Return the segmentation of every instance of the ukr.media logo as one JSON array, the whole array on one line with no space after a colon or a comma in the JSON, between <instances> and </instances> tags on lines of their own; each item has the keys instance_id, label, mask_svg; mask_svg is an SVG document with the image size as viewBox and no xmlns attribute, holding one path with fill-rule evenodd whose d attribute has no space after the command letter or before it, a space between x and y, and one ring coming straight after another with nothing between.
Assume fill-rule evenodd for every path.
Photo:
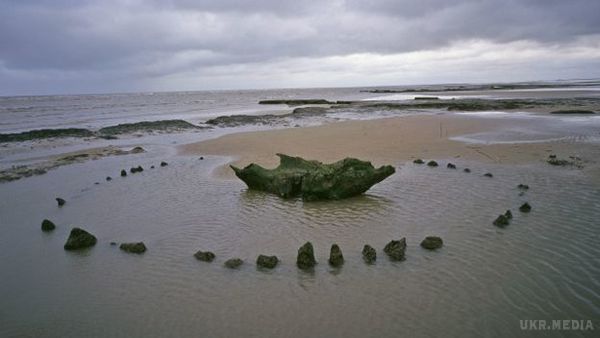
<instances>
[{"instance_id":1,"label":"ukr.media logo","mask_svg":"<svg viewBox=\"0 0 600 338\"><path fill-rule=\"evenodd\" d=\"M570 319L566 320L520 320L520 326L521 330L530 330L534 331L536 330L577 331L594 331L594 326L592 320L575 320Z\"/></svg>"}]
</instances>

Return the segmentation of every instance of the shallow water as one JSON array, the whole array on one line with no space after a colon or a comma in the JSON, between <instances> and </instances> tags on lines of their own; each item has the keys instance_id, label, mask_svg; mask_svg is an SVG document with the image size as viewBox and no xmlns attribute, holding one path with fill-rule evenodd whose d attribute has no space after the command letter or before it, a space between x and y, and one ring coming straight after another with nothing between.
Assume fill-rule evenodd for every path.
<instances>
[{"instance_id":1,"label":"shallow water","mask_svg":"<svg viewBox=\"0 0 600 338\"><path fill-rule=\"evenodd\" d=\"M372 188L367 195L341 201L305 203L247 190L241 181L214 180L210 172L228 159L170 156L167 168L147 169L169 153L163 148L150 148L149 153L111 158L64 167L42 176L0 185L0 212L3 234L0 238L0 299L0 336L220 336L352 337L375 336L528 336L533 332L520 330L519 319L593 319L597 330L600 313L600 236L600 189L578 170L535 165L521 166L487 165L457 161L458 170L446 169L443 158L438 169L397 162L398 173ZM63 251L62 246L72 226L80 226L96 235L99 241L93 249L77 253ZM312 272L302 272L295 267L296 249L306 241L314 243L318 265ZM390 263L381 250L390 239L408 238L407 260ZM109 241L123 242L143 240L150 250L141 256L123 253ZM258 271L253 261L260 253L277 255L283 262L273 271ZM326 261L332 243L340 244L347 262L341 269L332 269ZM426 235L439 235L445 240L443 249L431 253L417 245ZM366 242L379 250L376 265L364 265L360 252ZM510 208L515 216L509 227L500 230L491 224L495 217ZM215 251L217 258L212 264L198 261L191 255L199 249ZM125 178L117 177L119 169L142 164L146 171ZM247 262L238 270L229 270L221 266L226 259L238 256ZM40 222L47 217L58 225L52 234L41 233ZM527 200L534 206L532 212L524 215L516 209ZM55 197L60 195L68 201L64 208L56 208ZM519 197L518 183L528 183L531 189ZM467 165L474 171L468 174L461 171ZM493 179L481 176L488 171L494 174ZM115 178L110 182L102 181L108 174ZM572 336L590 334L574 331Z\"/></svg>"}]
</instances>

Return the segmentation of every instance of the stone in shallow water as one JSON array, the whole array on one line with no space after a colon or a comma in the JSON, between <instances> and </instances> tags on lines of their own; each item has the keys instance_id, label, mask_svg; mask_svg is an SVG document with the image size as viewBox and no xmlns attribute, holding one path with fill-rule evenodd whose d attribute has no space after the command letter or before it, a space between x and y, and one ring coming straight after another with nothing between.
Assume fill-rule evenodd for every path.
<instances>
[{"instance_id":1,"label":"stone in shallow water","mask_svg":"<svg viewBox=\"0 0 600 338\"><path fill-rule=\"evenodd\" d=\"M470 173L472 171L468 168L465 168L463 171L466 173Z\"/></svg>"},{"instance_id":2,"label":"stone in shallow water","mask_svg":"<svg viewBox=\"0 0 600 338\"><path fill-rule=\"evenodd\" d=\"M448 163L447 166L448 169L456 169L456 165L451 163Z\"/></svg>"},{"instance_id":3,"label":"stone in shallow water","mask_svg":"<svg viewBox=\"0 0 600 338\"><path fill-rule=\"evenodd\" d=\"M123 177L127 176L127 174L126 170L123 169L123 171L122 169L120 175Z\"/></svg>"},{"instance_id":4,"label":"stone in shallow water","mask_svg":"<svg viewBox=\"0 0 600 338\"><path fill-rule=\"evenodd\" d=\"M488 172L489 173L485 173L484 176L487 177L488 177L492 178L493 176L493 174Z\"/></svg>"},{"instance_id":5,"label":"stone in shallow water","mask_svg":"<svg viewBox=\"0 0 600 338\"><path fill-rule=\"evenodd\" d=\"M530 212L532 208L530 204L527 202L525 202L525 203L521 205L519 209L522 212L526 212L524 213Z\"/></svg>"},{"instance_id":6,"label":"stone in shallow water","mask_svg":"<svg viewBox=\"0 0 600 338\"><path fill-rule=\"evenodd\" d=\"M66 201L62 198L58 197L59 198L56 198L57 203L59 207L65 205Z\"/></svg>"},{"instance_id":7,"label":"stone in shallow water","mask_svg":"<svg viewBox=\"0 0 600 338\"><path fill-rule=\"evenodd\" d=\"M505 215L499 215L493 223L495 226L502 227L509 225L509 218Z\"/></svg>"},{"instance_id":8,"label":"stone in shallow water","mask_svg":"<svg viewBox=\"0 0 600 338\"><path fill-rule=\"evenodd\" d=\"M393 240L388 243L384 248L384 251L389 257L392 261L400 261L405 259L406 241L405 237L399 240Z\"/></svg>"},{"instance_id":9,"label":"stone in shallow water","mask_svg":"<svg viewBox=\"0 0 600 338\"><path fill-rule=\"evenodd\" d=\"M412 162L415 164L424 164L424 161L421 159L416 159Z\"/></svg>"},{"instance_id":10,"label":"stone in shallow water","mask_svg":"<svg viewBox=\"0 0 600 338\"><path fill-rule=\"evenodd\" d=\"M164 161L163 160L160 164L161 167L163 167L168 165L168 163Z\"/></svg>"},{"instance_id":11,"label":"stone in shallow water","mask_svg":"<svg viewBox=\"0 0 600 338\"><path fill-rule=\"evenodd\" d=\"M256 261L257 266L263 268L272 269L276 267L279 261L277 257L275 256L270 256L262 255L262 254L257 257L257 263Z\"/></svg>"},{"instance_id":12,"label":"stone in shallow water","mask_svg":"<svg viewBox=\"0 0 600 338\"><path fill-rule=\"evenodd\" d=\"M420 246L424 248L430 250L434 250L442 247L443 246L443 242L441 238L436 236L428 236L421 242Z\"/></svg>"},{"instance_id":13,"label":"stone in shallow water","mask_svg":"<svg viewBox=\"0 0 600 338\"><path fill-rule=\"evenodd\" d=\"M329 264L332 266L336 267L340 266L344 264L344 258L342 252L340 248L337 244L333 244L330 251Z\"/></svg>"},{"instance_id":14,"label":"stone in shallow water","mask_svg":"<svg viewBox=\"0 0 600 338\"><path fill-rule=\"evenodd\" d=\"M126 252L139 254L144 253L147 249L144 243L142 242L136 242L132 243L123 243L118 247L122 250Z\"/></svg>"},{"instance_id":15,"label":"stone in shallow water","mask_svg":"<svg viewBox=\"0 0 600 338\"><path fill-rule=\"evenodd\" d=\"M199 251L194 254L194 256L195 258L201 261L210 262L212 262L216 256L215 255L215 254L209 251Z\"/></svg>"},{"instance_id":16,"label":"stone in shallow water","mask_svg":"<svg viewBox=\"0 0 600 338\"><path fill-rule=\"evenodd\" d=\"M438 165L438 163L436 161L432 160L428 162L427 165L431 167L437 167Z\"/></svg>"},{"instance_id":17,"label":"stone in shallow water","mask_svg":"<svg viewBox=\"0 0 600 338\"><path fill-rule=\"evenodd\" d=\"M513 218L513 216L511 210L506 210L505 214L504 215L508 220L509 218L509 220Z\"/></svg>"},{"instance_id":18,"label":"stone in shallow water","mask_svg":"<svg viewBox=\"0 0 600 338\"><path fill-rule=\"evenodd\" d=\"M524 190L528 190L529 188L529 186L525 184L520 184L516 187L518 187L518 189Z\"/></svg>"},{"instance_id":19,"label":"stone in shallow water","mask_svg":"<svg viewBox=\"0 0 600 338\"><path fill-rule=\"evenodd\" d=\"M55 229L55 227L56 227L54 223L47 219L44 219L41 224L41 230L46 232L47 231L51 231Z\"/></svg>"},{"instance_id":20,"label":"stone in shallow water","mask_svg":"<svg viewBox=\"0 0 600 338\"><path fill-rule=\"evenodd\" d=\"M284 198L301 197L306 200L340 199L362 194L375 184L381 181L394 173L395 169L388 165L375 169L370 162L349 158L328 165L317 161L310 161L297 157L292 157L281 154L277 154L280 158L280 164L277 168L269 170L255 164L251 164L242 169L231 166L238 178L245 182L249 189L265 191L274 193Z\"/></svg>"},{"instance_id":21,"label":"stone in shallow water","mask_svg":"<svg viewBox=\"0 0 600 338\"><path fill-rule=\"evenodd\" d=\"M377 255L376 254L376 250L372 247L370 245L366 244L363 248L362 252L363 258L363 259L366 263L371 264L375 262L376 260Z\"/></svg>"},{"instance_id":22,"label":"stone in shallow water","mask_svg":"<svg viewBox=\"0 0 600 338\"><path fill-rule=\"evenodd\" d=\"M306 242L303 246L298 249L297 262L297 266L301 269L310 269L316 265L316 261L314 255L314 250L311 242Z\"/></svg>"},{"instance_id":23,"label":"stone in shallow water","mask_svg":"<svg viewBox=\"0 0 600 338\"><path fill-rule=\"evenodd\" d=\"M67 250L77 250L93 246L96 244L97 240L95 236L84 230L76 227L72 229L66 243L65 242L64 249Z\"/></svg>"},{"instance_id":24,"label":"stone in shallow water","mask_svg":"<svg viewBox=\"0 0 600 338\"><path fill-rule=\"evenodd\" d=\"M224 264L224 266L228 268L233 269L237 268L243 264L243 260L239 258L234 258L227 260Z\"/></svg>"}]
</instances>

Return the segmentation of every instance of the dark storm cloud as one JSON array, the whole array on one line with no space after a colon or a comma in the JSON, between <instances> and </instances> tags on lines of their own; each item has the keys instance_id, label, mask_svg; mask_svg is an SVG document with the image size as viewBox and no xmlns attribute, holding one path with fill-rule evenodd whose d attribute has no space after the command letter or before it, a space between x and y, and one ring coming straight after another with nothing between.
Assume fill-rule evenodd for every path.
<instances>
[{"instance_id":1,"label":"dark storm cloud","mask_svg":"<svg viewBox=\"0 0 600 338\"><path fill-rule=\"evenodd\" d=\"M332 1L232 0L151 0L147 1L133 0L65 0L0 1L0 72L59 71L73 76L77 72L103 72L125 76L152 77L222 65L262 63L291 58L341 56L359 53L390 54L440 48L457 42L478 39L503 43L525 40L549 44L569 43L583 36L600 34L600 0L547 1L537 0L461 0L379 1L337 0Z\"/></svg>"}]
</instances>

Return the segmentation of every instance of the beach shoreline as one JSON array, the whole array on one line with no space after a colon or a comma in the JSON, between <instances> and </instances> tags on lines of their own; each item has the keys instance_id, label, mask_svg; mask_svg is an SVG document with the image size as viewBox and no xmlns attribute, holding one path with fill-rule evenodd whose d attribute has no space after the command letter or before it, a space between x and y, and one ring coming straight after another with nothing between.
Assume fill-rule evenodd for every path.
<instances>
[{"instance_id":1,"label":"beach shoreline","mask_svg":"<svg viewBox=\"0 0 600 338\"><path fill-rule=\"evenodd\" d=\"M234 159L229 163L214 170L215 176L224 179L234 179L233 172L228 168L230 164L242 167L254 162L267 167L275 167L278 162L276 152L326 162L332 162L348 157L354 157L370 161L375 165L392 164L409 161L419 158L426 160L433 159L443 159L455 161L475 161L498 164L524 164L545 162L550 154L557 154L561 156L583 156L590 159L598 153L591 144L550 141L519 143L470 143L450 139L458 136L490 132L504 128L510 128L519 122L512 119L494 119L453 114L435 114L431 115L416 115L358 121L346 121L311 127L292 128L264 131L231 133L214 139L178 146L178 152L183 155L208 155L227 156Z\"/></svg>"}]
</instances>

